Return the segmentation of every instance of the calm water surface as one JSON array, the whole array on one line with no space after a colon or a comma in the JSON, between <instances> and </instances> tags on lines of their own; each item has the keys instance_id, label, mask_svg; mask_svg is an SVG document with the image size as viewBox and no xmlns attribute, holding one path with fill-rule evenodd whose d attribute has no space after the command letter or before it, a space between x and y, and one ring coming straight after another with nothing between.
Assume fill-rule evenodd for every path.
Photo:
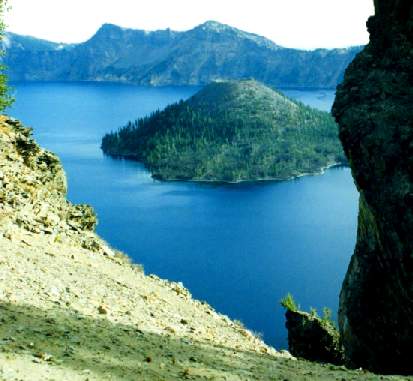
<instances>
[{"instance_id":1,"label":"calm water surface","mask_svg":"<svg viewBox=\"0 0 413 381\"><path fill-rule=\"evenodd\" d=\"M354 246L356 233L357 195L349 169L339 168L328 170L324 176L305 177L294 181L231 185L207 185L203 184L153 181L150 175L139 163L112 159L103 156L99 148L100 139L103 134L124 124L127 120L147 114L172 102L192 95L198 88L146 88L119 84L57 83L36 84L14 83L17 101L10 113L34 128L35 136L42 145L57 153L61 158L68 176L70 198L73 202L93 204L99 218L98 232L114 246L129 254L135 262L142 263L146 272L185 283L195 297L207 301L221 312L241 321L251 329L264 334L264 339L279 348L287 346L283 312L278 301L288 292L292 292L303 308L328 306L336 310L341 283ZM330 109L334 93L330 91L301 91L289 90L287 94L303 102L325 110Z\"/></svg>"}]
</instances>

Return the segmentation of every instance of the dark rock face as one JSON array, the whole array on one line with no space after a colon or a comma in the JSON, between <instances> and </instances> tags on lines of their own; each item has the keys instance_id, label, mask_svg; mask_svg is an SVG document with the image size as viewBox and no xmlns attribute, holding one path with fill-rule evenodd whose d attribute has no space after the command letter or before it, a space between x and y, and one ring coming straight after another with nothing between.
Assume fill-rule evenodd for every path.
<instances>
[{"instance_id":1,"label":"dark rock face","mask_svg":"<svg viewBox=\"0 0 413 381\"><path fill-rule=\"evenodd\" d=\"M290 353L294 356L312 361L331 363L337 365L343 365L343 354L338 331L334 327L329 321L324 321L318 317L305 312L297 311L287 310L286 315L286 327L288 331L288 344Z\"/></svg>"},{"instance_id":2,"label":"dark rock face","mask_svg":"<svg viewBox=\"0 0 413 381\"><path fill-rule=\"evenodd\" d=\"M357 243L340 295L339 324L348 365L367 368L382 373L413 373L412 349L413 339L413 88L413 2L409 0L375 0L376 15L369 20L370 44L356 58L346 71L344 82L338 89L333 112L340 126L340 136L360 193L360 206Z\"/></svg>"}]
</instances>

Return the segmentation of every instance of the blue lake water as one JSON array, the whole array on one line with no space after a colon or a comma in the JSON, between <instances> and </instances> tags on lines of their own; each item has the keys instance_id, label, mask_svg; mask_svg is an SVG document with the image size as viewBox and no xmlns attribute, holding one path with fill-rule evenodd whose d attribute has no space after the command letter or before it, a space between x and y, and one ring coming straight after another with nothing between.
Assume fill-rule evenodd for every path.
<instances>
[{"instance_id":1,"label":"blue lake water","mask_svg":"<svg viewBox=\"0 0 413 381\"><path fill-rule=\"evenodd\" d=\"M147 88L127 85L94 83L13 83L17 101L9 113L33 127L35 136L40 143L60 156L68 176L70 200L77 203L90 203L95 209L99 218L98 232L110 243L144 265L145 273L154 273L162 277L183 282L195 297L207 301L221 312L241 321L250 329L263 333L265 341L279 348L285 348L287 343L283 312L278 301L290 291L304 308L329 306L333 311L337 310L339 290L355 243L358 196L348 167L331 169L321 176L304 177L293 181L222 185L153 181L149 173L137 162L114 160L103 156L99 148L100 139L103 134L120 126L130 119L145 115L174 101L188 97L198 89L193 87ZM333 91L304 91L288 90L287 94L303 102L325 110L330 109L334 95Z\"/></svg>"}]
</instances>

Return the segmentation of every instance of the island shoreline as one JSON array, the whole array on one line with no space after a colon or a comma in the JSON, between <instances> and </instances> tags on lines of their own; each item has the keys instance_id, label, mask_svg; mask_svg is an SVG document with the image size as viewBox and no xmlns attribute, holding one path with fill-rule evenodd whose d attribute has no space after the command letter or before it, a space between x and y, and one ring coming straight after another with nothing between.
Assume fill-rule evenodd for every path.
<instances>
[{"instance_id":1,"label":"island shoreline","mask_svg":"<svg viewBox=\"0 0 413 381\"><path fill-rule=\"evenodd\" d=\"M296 180L302 177L311 176L316 176L323 175L328 169L341 167L346 168L350 168L348 163L339 162L335 162L322 167L316 172L307 172L303 173L287 178L277 178L271 177L265 178L251 179L231 181L227 180L188 179L183 179L163 178L152 173L150 168L142 160L137 158L133 155L116 155L110 154L103 152L103 155L112 159L117 160L121 160L132 161L136 162L141 163L150 174L154 181L165 182L181 182L205 184L217 185L221 184L223 185L257 183L279 182Z\"/></svg>"}]
</instances>

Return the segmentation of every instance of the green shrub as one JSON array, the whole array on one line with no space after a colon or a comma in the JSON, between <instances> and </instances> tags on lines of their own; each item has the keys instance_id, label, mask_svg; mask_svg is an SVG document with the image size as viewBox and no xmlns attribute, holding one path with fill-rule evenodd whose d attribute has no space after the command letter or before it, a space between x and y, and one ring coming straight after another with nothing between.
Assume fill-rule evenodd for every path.
<instances>
[{"instance_id":1,"label":"green shrub","mask_svg":"<svg viewBox=\"0 0 413 381\"><path fill-rule=\"evenodd\" d=\"M332 312L330 308L326 307L324 307L323 310L323 314L321 318L321 322L325 325L329 325L335 328L336 328L336 324L334 320L332 318Z\"/></svg>"},{"instance_id":2,"label":"green shrub","mask_svg":"<svg viewBox=\"0 0 413 381\"><path fill-rule=\"evenodd\" d=\"M312 318L318 318L318 313L316 308L312 307L310 307L310 311L309 313Z\"/></svg>"},{"instance_id":3,"label":"green shrub","mask_svg":"<svg viewBox=\"0 0 413 381\"><path fill-rule=\"evenodd\" d=\"M299 307L295 301L293 297L289 292L285 297L281 299L280 303L282 307L289 311L296 312L299 310Z\"/></svg>"}]
</instances>

